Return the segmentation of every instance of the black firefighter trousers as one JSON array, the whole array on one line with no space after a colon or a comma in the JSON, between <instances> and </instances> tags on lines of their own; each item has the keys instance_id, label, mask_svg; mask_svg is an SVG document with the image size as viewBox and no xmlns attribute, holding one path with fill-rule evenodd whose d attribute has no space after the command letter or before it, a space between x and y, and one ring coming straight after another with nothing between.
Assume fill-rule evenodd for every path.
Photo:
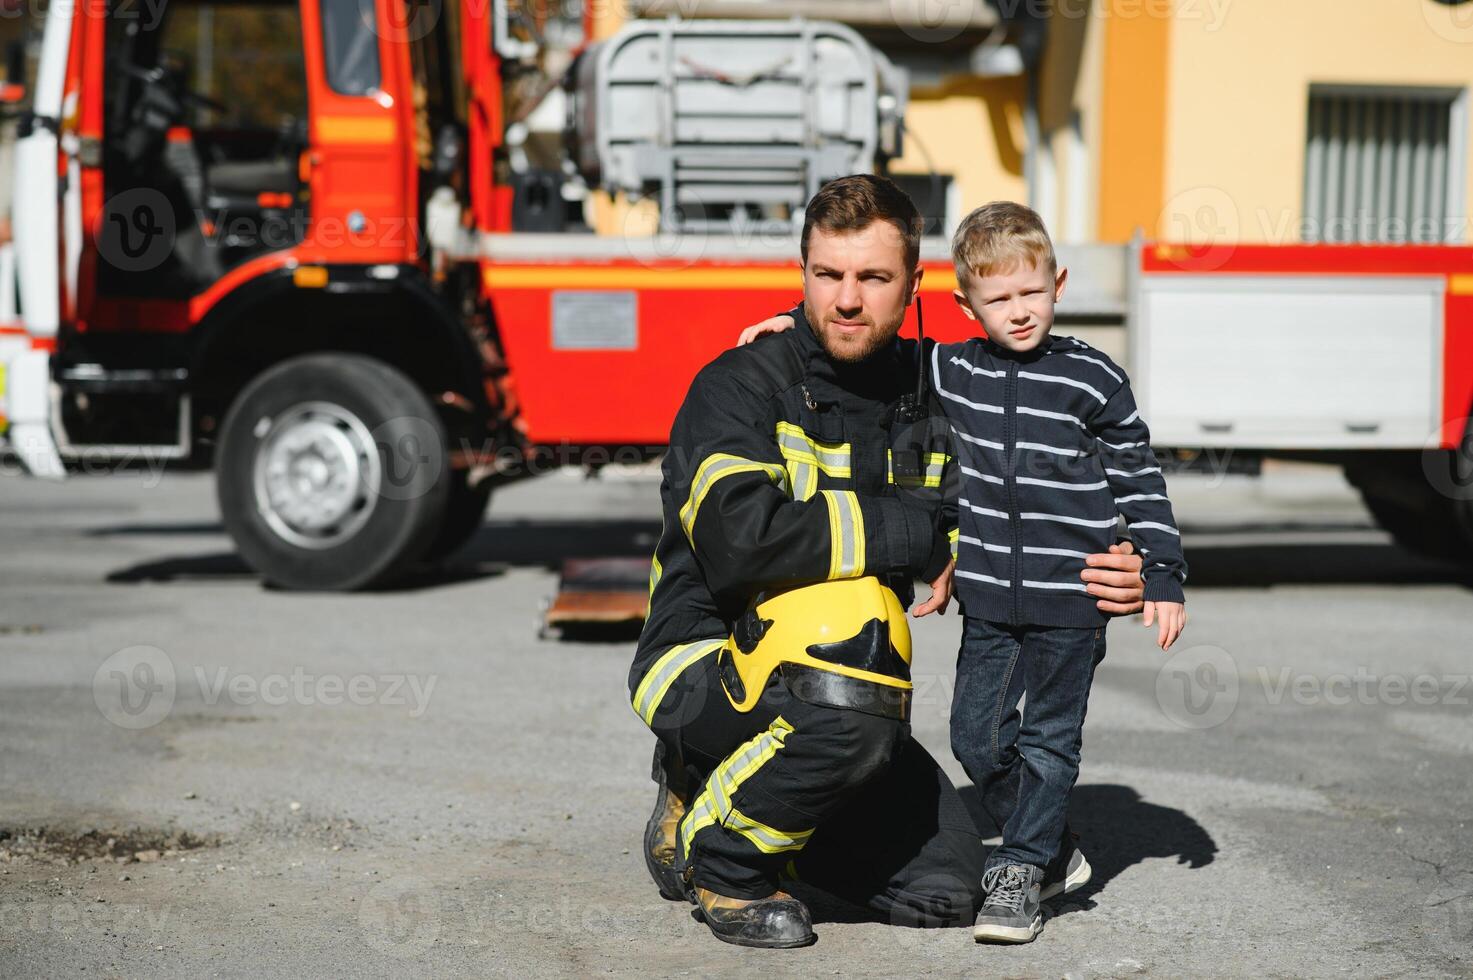
<instances>
[{"instance_id":1,"label":"black firefighter trousers","mask_svg":"<svg viewBox=\"0 0 1473 980\"><path fill-rule=\"evenodd\" d=\"M986 848L957 791L932 757L911 737L908 724L855 711L807 704L793 696L779 679L770 685L750 713L734 710L717 676L717 654L724 637L674 646L655 661L634 686L633 706L665 746L666 767L675 784L689 787L690 804L677 832L677 861L692 868L692 883L722 895L750 900L772 894L782 876L878 912L893 924L931 927L971 923L982 900L980 888Z\"/></svg>"}]
</instances>

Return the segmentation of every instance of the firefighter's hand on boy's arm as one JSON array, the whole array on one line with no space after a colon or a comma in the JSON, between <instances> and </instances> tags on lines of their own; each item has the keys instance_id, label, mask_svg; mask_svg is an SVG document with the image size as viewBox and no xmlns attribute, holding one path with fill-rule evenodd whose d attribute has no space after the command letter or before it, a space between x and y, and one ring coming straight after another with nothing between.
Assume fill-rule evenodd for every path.
<instances>
[{"instance_id":1,"label":"firefighter's hand on boy's arm","mask_svg":"<svg viewBox=\"0 0 1473 980\"><path fill-rule=\"evenodd\" d=\"M790 329L795 325L792 317L786 314L781 314L745 328L739 335L737 346L743 346L766 334L780 332Z\"/></svg>"},{"instance_id":2,"label":"firefighter's hand on boy's arm","mask_svg":"<svg viewBox=\"0 0 1473 980\"><path fill-rule=\"evenodd\" d=\"M1187 617L1184 604L1176 602L1156 601L1144 603L1144 625L1148 628L1152 626L1154 618L1158 625L1158 645L1163 651L1168 650L1182 632L1187 622Z\"/></svg>"},{"instance_id":3,"label":"firefighter's hand on boy's arm","mask_svg":"<svg viewBox=\"0 0 1473 980\"><path fill-rule=\"evenodd\" d=\"M1110 546L1108 553L1098 553L1086 557L1086 567L1081 573L1081 579L1087 583L1087 592L1098 599L1097 606L1102 612L1113 615L1130 614L1140 611L1143 605L1144 585L1141 576L1142 561L1128 540Z\"/></svg>"},{"instance_id":4,"label":"firefighter's hand on boy's arm","mask_svg":"<svg viewBox=\"0 0 1473 980\"><path fill-rule=\"evenodd\" d=\"M935 580L930 583L931 595L926 601L913 607L912 612L913 617L918 618L934 612L944 615L952 598L955 561L952 560Z\"/></svg>"}]
</instances>

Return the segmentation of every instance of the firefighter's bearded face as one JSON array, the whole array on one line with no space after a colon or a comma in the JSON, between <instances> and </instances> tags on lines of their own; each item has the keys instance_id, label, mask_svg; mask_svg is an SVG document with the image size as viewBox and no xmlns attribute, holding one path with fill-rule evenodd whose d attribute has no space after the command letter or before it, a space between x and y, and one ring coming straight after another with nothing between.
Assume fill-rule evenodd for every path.
<instances>
[{"instance_id":1,"label":"firefighter's bearded face","mask_svg":"<svg viewBox=\"0 0 1473 980\"><path fill-rule=\"evenodd\" d=\"M893 223L878 219L860 230L828 232L818 227L811 228L803 271L805 316L828 353L835 361L854 362L864 360L894 339L903 323L906 309L918 290L922 269L908 267L904 237Z\"/></svg>"}]
</instances>

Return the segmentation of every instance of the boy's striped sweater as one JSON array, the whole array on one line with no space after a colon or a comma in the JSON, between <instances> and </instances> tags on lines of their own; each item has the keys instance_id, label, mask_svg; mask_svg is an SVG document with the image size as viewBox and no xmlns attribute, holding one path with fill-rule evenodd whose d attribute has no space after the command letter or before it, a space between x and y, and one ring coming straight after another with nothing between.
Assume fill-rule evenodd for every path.
<instances>
[{"instance_id":1,"label":"boy's striped sweater","mask_svg":"<svg viewBox=\"0 0 1473 980\"><path fill-rule=\"evenodd\" d=\"M1145 599L1182 602L1187 569L1161 470L1151 450L1147 426L1139 416L1125 371L1091 346L1071 337L1051 336L1035 350L1019 355L982 338L932 348L931 378L952 429L961 470L956 591L966 615L1003 623L1077 627L1098 627L1108 621L1079 577L1086 555L1105 551L1115 539L1119 514L1123 515L1144 561Z\"/></svg>"}]
</instances>

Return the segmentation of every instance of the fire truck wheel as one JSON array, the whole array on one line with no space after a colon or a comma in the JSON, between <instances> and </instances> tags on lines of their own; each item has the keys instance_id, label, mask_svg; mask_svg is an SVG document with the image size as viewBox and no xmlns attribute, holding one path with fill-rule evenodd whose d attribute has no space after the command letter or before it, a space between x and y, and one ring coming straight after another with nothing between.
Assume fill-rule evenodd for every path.
<instances>
[{"instance_id":1,"label":"fire truck wheel","mask_svg":"<svg viewBox=\"0 0 1473 980\"><path fill-rule=\"evenodd\" d=\"M473 487L468 484L466 471L458 470L453 473L444 520L438 534L423 557L426 562L433 562L449 556L466 544L480 527L492 492L492 482L486 478Z\"/></svg>"},{"instance_id":2,"label":"fire truck wheel","mask_svg":"<svg viewBox=\"0 0 1473 980\"><path fill-rule=\"evenodd\" d=\"M1346 468L1347 479L1358 489L1367 508L1380 526L1408 551L1428 557L1467 564L1473 562L1473 513L1468 502L1432 486L1423 467L1428 464L1423 459L1408 457L1379 462L1372 466Z\"/></svg>"},{"instance_id":3,"label":"fire truck wheel","mask_svg":"<svg viewBox=\"0 0 1473 980\"><path fill-rule=\"evenodd\" d=\"M386 582L424 555L444 523L453 476L447 462L445 428L426 396L401 372L375 359L347 352L297 356L262 373L241 392L225 418L217 451L216 484L222 518L243 559L274 585L297 590L352 590Z\"/></svg>"}]
</instances>

